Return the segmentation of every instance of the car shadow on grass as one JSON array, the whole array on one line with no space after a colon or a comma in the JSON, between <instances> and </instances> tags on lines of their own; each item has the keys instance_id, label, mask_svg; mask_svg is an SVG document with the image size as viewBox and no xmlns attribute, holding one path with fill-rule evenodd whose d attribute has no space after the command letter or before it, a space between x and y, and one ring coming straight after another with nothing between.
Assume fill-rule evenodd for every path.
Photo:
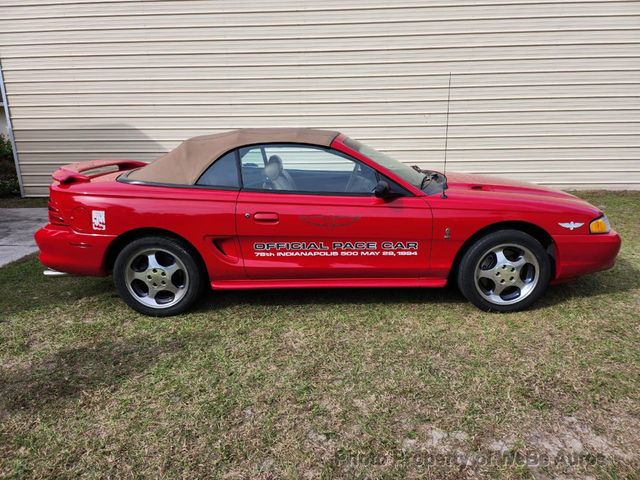
<instances>
[{"instance_id":1,"label":"car shadow on grass","mask_svg":"<svg viewBox=\"0 0 640 480\"><path fill-rule=\"evenodd\" d=\"M47 407L55 408L64 406L66 402L77 398L89 391L105 387L112 388L123 382L132 375L143 371L156 362L165 354L182 350L185 346L177 340L161 344L153 343L141 337L122 340L110 340L61 350L26 365L16 365L0 368L0 419L3 412L34 411Z\"/></svg>"},{"instance_id":2,"label":"car shadow on grass","mask_svg":"<svg viewBox=\"0 0 640 480\"><path fill-rule=\"evenodd\" d=\"M309 289L288 289L221 291L208 293L196 307L197 311L204 312L214 309L228 308L239 304L260 306L301 305L334 305L401 304L459 304L467 302L456 288L452 286L437 289L417 288L351 288L339 289L335 288Z\"/></svg>"},{"instance_id":3,"label":"car shadow on grass","mask_svg":"<svg viewBox=\"0 0 640 480\"><path fill-rule=\"evenodd\" d=\"M396 304L410 304L461 305L469 303L451 281L445 288L375 288L365 289L361 288L335 289L302 289L222 291L207 293L194 310L201 312L230 307L239 304L261 306L299 305ZM533 305L532 310L556 305L573 298L593 298L597 296L626 292L640 287L640 271L628 260L620 258L613 270L583 276L570 283L550 286L541 299Z\"/></svg>"}]
</instances>

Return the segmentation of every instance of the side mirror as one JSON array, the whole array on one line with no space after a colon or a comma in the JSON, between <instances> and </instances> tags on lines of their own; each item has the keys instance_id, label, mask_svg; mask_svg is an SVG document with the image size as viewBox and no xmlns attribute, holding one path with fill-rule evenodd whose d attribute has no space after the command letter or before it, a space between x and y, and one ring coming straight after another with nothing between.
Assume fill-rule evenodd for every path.
<instances>
[{"instance_id":1,"label":"side mirror","mask_svg":"<svg viewBox=\"0 0 640 480\"><path fill-rule=\"evenodd\" d=\"M379 180L375 187L373 191L374 195L378 198L386 198L390 196L391 190L389 185L388 182L387 182L383 180Z\"/></svg>"}]
</instances>

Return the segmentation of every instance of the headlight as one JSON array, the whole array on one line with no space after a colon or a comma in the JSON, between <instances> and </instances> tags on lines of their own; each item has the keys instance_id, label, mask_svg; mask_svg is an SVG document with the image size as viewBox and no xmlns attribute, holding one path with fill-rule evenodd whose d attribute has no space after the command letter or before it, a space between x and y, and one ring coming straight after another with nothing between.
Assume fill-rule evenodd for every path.
<instances>
[{"instance_id":1,"label":"headlight","mask_svg":"<svg viewBox=\"0 0 640 480\"><path fill-rule=\"evenodd\" d=\"M590 224L590 233L595 234L600 234L607 233L611 231L611 227L608 218L604 215L594 220Z\"/></svg>"}]
</instances>

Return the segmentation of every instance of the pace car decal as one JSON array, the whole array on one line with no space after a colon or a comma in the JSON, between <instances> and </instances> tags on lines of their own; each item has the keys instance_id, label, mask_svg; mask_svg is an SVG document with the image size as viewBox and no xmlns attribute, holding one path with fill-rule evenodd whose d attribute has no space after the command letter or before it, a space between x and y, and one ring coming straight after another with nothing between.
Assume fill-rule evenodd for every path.
<instances>
[{"instance_id":1,"label":"pace car decal","mask_svg":"<svg viewBox=\"0 0 640 480\"><path fill-rule=\"evenodd\" d=\"M375 241L335 241L328 243L321 241L292 241L290 242L257 242L253 244L255 256L264 257L320 256L374 256L409 256L418 255L418 242L412 241L383 241L379 243Z\"/></svg>"},{"instance_id":2,"label":"pace car decal","mask_svg":"<svg viewBox=\"0 0 640 480\"><path fill-rule=\"evenodd\" d=\"M106 226L105 211L101 210L92 210L92 226L93 230L98 230L102 231L106 230Z\"/></svg>"}]
</instances>

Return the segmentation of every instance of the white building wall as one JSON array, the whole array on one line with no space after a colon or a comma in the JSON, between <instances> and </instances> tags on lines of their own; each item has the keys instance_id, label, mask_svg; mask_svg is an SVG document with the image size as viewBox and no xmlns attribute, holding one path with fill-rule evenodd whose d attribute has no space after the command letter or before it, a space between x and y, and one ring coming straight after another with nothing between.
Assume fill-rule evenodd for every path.
<instances>
[{"instance_id":1,"label":"white building wall","mask_svg":"<svg viewBox=\"0 0 640 480\"><path fill-rule=\"evenodd\" d=\"M448 72L453 72L449 137L449 169L502 175L564 188L640 188L640 1L406 0L315 0L293 1L114 0L99 2L80 0L1 0L0 53L27 195L45 195L52 170L61 164L95 158L113 157L152 160L189 136L241 127L276 126L305 126L337 129L408 162L435 168L442 167Z\"/></svg>"}]
</instances>

